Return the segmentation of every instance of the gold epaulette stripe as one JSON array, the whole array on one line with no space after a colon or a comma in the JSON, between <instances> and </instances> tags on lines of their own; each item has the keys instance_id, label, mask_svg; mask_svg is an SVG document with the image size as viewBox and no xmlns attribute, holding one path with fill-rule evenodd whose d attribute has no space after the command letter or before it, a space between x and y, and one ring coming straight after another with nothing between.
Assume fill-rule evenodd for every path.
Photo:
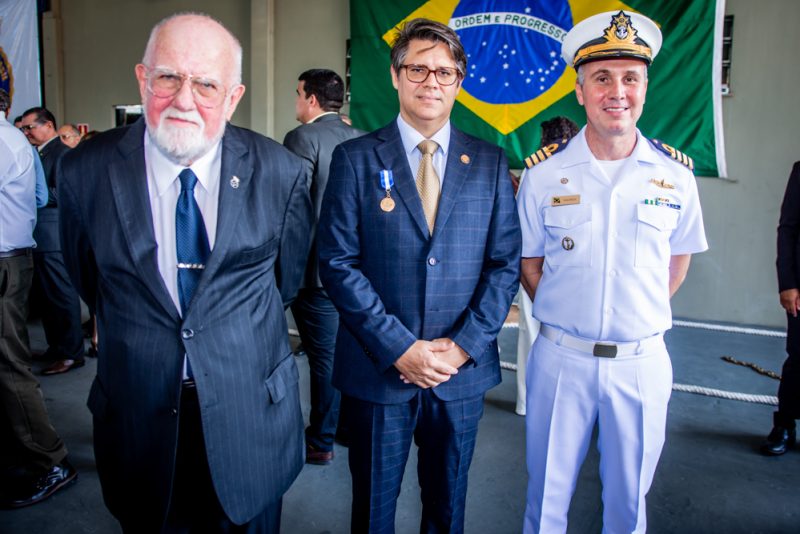
<instances>
[{"instance_id":1,"label":"gold epaulette stripe","mask_svg":"<svg viewBox=\"0 0 800 534\"><path fill-rule=\"evenodd\" d=\"M694 164L693 159L682 152L667 144L653 138L652 144L661 151L668 155L673 159L693 171L694 169Z\"/></svg>"},{"instance_id":2,"label":"gold epaulette stripe","mask_svg":"<svg viewBox=\"0 0 800 534\"><path fill-rule=\"evenodd\" d=\"M566 147L568 140L564 140L562 143L553 143L537 150L529 156L524 159L527 168L530 168L537 164L541 163L552 156L559 151Z\"/></svg>"}]
</instances>

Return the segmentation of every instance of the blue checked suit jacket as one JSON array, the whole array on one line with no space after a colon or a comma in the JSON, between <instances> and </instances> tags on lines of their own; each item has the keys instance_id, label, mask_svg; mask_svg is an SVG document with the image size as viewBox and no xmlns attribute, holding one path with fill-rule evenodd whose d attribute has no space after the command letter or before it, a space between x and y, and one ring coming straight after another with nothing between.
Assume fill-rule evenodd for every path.
<instances>
[{"instance_id":1,"label":"blue checked suit jacket","mask_svg":"<svg viewBox=\"0 0 800 534\"><path fill-rule=\"evenodd\" d=\"M280 145L258 134L228 125L222 141L219 205L216 242L189 307L182 318L163 283L158 267L143 148L144 120L131 126L108 131L74 149L62 159L59 186L63 253L70 276L86 302L96 311L99 339L98 369L87 401L94 418L94 441L97 466L107 507L121 521L142 525L143 531L158 532L167 513L175 455L184 353L189 358L197 384L208 463L217 494L226 514L236 523L245 522L282 496L303 466L303 426L297 382L299 376L288 343L284 306L294 295L302 278L307 253L312 212L307 186L307 166ZM239 178L238 188L231 185L233 175Z\"/></svg>"},{"instance_id":2,"label":"blue checked suit jacket","mask_svg":"<svg viewBox=\"0 0 800 534\"><path fill-rule=\"evenodd\" d=\"M501 381L496 339L518 286L521 240L519 224L505 157L501 149L453 129L434 232L430 237L417 190L395 121L371 134L344 143L335 149L318 229L320 278L341 315L333 371L333 384L347 395L375 403L395 403L407 401L418 391L417 386L403 383L393 364L417 339L431 340L440 337L450 337L472 357L449 381L433 389L442 400L453 400L481 394ZM386 194L378 178L382 169L392 170L395 184L391 194L397 205L392 212L381 211L379 204Z\"/></svg>"}]
</instances>

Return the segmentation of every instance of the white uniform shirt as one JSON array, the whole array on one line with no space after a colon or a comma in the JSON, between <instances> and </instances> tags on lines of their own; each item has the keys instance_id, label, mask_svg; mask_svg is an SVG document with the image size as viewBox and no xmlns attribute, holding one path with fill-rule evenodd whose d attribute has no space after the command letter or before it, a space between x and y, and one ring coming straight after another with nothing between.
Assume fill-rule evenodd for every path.
<instances>
[{"instance_id":1,"label":"white uniform shirt","mask_svg":"<svg viewBox=\"0 0 800 534\"><path fill-rule=\"evenodd\" d=\"M149 134L144 132L144 144L148 189L155 236L158 247L157 255L158 267L167 289L177 309L181 311L177 279L176 227L175 222L177 201L180 194L181 184L178 176L185 167L170 161L156 146L151 140ZM190 166L198 179L194 192L195 199L202 214L208 237L210 249L214 248L216 235L221 165L221 142L217 142L209 151Z\"/></svg>"},{"instance_id":2,"label":"white uniform shirt","mask_svg":"<svg viewBox=\"0 0 800 534\"><path fill-rule=\"evenodd\" d=\"M540 321L589 340L622 342L642 339L665 331L673 325L669 297L669 264L671 256L701 252L708 249L694 173L655 148L637 131L637 143L630 157L626 159L615 182L608 177L587 145L584 127L565 149L526 171L517 200L523 239L522 258L544 257L543 274L536 292L532 314Z\"/></svg>"},{"instance_id":3,"label":"white uniform shirt","mask_svg":"<svg viewBox=\"0 0 800 534\"><path fill-rule=\"evenodd\" d=\"M22 133L6 120L5 112L0 111L0 253L35 246L33 232L36 222L36 200L35 193L36 179L33 155L30 144Z\"/></svg>"}]
</instances>

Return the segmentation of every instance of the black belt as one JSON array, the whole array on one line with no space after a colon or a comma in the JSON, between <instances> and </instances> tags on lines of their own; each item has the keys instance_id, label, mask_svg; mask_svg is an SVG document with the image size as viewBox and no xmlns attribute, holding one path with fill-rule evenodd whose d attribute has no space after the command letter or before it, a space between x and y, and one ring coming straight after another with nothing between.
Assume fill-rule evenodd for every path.
<instances>
[{"instance_id":1,"label":"black belt","mask_svg":"<svg viewBox=\"0 0 800 534\"><path fill-rule=\"evenodd\" d=\"M28 247L27 248L23 248L6 251L0 251L0 259L5 258L9 258L21 256L26 255L32 251L32 248Z\"/></svg>"}]
</instances>

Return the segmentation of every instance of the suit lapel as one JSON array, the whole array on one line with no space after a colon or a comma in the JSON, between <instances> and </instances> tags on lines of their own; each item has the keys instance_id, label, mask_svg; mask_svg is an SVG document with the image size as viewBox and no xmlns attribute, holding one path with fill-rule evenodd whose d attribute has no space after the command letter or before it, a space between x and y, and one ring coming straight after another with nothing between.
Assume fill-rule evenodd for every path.
<instances>
[{"instance_id":1,"label":"suit lapel","mask_svg":"<svg viewBox=\"0 0 800 534\"><path fill-rule=\"evenodd\" d=\"M469 139L454 128L451 128L451 135L447 161L440 200L439 202L433 237L437 236L445 225L451 213L460 191L468 175L475 157Z\"/></svg>"},{"instance_id":2,"label":"suit lapel","mask_svg":"<svg viewBox=\"0 0 800 534\"><path fill-rule=\"evenodd\" d=\"M248 154L248 149L241 140L237 131L228 124L222 143L222 150L216 240L192 301L196 302L215 275L232 244L236 225L248 195L248 191L253 173L253 166ZM196 307L190 306L189 312Z\"/></svg>"},{"instance_id":3,"label":"suit lapel","mask_svg":"<svg viewBox=\"0 0 800 534\"><path fill-rule=\"evenodd\" d=\"M376 153L382 165L382 169L377 169L367 178L374 181L376 186L380 186L379 177L379 170L386 169L392 171L395 183L394 190L408 211L422 233L426 238L430 235L422 206L416 186L416 182L411 173L405 151L396 122L392 123L379 132L379 136L384 142L376 146Z\"/></svg>"},{"instance_id":4,"label":"suit lapel","mask_svg":"<svg viewBox=\"0 0 800 534\"><path fill-rule=\"evenodd\" d=\"M153 218L149 198L143 146L144 120L131 127L116 148L120 154L110 162L108 170L116 208L134 266L142 280L165 310L174 319L179 319L179 314L171 298L158 269L157 246L153 229Z\"/></svg>"}]
</instances>

